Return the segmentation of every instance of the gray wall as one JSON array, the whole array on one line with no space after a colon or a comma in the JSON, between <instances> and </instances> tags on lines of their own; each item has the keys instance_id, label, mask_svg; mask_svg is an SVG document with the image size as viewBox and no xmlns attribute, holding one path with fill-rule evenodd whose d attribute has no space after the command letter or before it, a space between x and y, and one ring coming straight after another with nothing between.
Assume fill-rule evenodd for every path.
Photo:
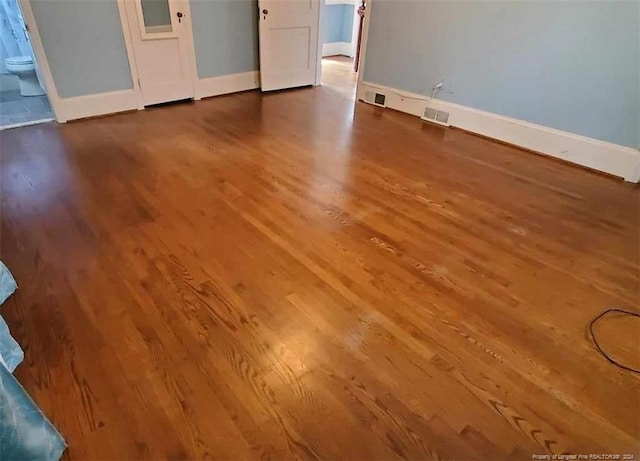
<instances>
[{"instance_id":1,"label":"gray wall","mask_svg":"<svg viewBox=\"0 0 640 461\"><path fill-rule=\"evenodd\" d=\"M116 0L30 0L57 90L61 97L72 97L133 88ZM257 16L257 0L191 0L191 7L198 77L203 78L259 70Z\"/></svg>"},{"instance_id":2,"label":"gray wall","mask_svg":"<svg viewBox=\"0 0 640 461\"><path fill-rule=\"evenodd\" d=\"M331 4L325 6L323 14L324 14L322 35L323 43L351 42L353 24L354 6L349 4Z\"/></svg>"},{"instance_id":3,"label":"gray wall","mask_svg":"<svg viewBox=\"0 0 640 461\"><path fill-rule=\"evenodd\" d=\"M448 1L375 0L371 5L371 19L363 80L426 95L430 93L433 85L444 79L445 88L438 97L444 100L626 146L640 147L640 1L600 1Z\"/></svg>"},{"instance_id":4,"label":"gray wall","mask_svg":"<svg viewBox=\"0 0 640 461\"><path fill-rule=\"evenodd\" d=\"M204 78L259 70L258 45L257 0L191 0L191 9L197 68L199 78Z\"/></svg>"},{"instance_id":5,"label":"gray wall","mask_svg":"<svg viewBox=\"0 0 640 461\"><path fill-rule=\"evenodd\" d=\"M61 97L73 97L133 88L121 24L115 0L31 0L32 8L57 90Z\"/></svg>"}]
</instances>

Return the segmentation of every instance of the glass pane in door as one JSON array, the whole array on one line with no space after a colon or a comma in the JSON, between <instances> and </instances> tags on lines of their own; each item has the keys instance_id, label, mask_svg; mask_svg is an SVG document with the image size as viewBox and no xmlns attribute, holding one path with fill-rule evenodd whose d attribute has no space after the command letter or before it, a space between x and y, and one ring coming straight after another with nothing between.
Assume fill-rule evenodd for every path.
<instances>
[{"instance_id":1,"label":"glass pane in door","mask_svg":"<svg viewBox=\"0 0 640 461\"><path fill-rule=\"evenodd\" d=\"M144 25L146 33L161 33L172 32L171 15L169 5L169 0L140 0L142 8Z\"/></svg>"}]
</instances>

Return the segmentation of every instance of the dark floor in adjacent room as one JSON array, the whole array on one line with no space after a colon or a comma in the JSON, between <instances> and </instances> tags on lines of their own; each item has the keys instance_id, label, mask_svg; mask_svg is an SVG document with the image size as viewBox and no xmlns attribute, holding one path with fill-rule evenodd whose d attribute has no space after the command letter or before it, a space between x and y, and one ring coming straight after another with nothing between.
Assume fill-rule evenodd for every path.
<instances>
[{"instance_id":1,"label":"dark floor in adjacent room","mask_svg":"<svg viewBox=\"0 0 640 461\"><path fill-rule=\"evenodd\" d=\"M53 113L46 95L34 96L22 96L20 90L17 76L5 74L0 74L0 129L34 123L50 121L54 120Z\"/></svg>"}]
</instances>

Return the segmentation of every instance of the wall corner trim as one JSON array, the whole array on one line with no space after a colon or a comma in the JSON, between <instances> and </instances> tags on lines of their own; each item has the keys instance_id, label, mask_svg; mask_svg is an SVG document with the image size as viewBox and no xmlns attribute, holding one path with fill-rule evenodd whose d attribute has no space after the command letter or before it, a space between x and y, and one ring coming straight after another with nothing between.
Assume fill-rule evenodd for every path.
<instances>
[{"instance_id":1,"label":"wall corner trim","mask_svg":"<svg viewBox=\"0 0 640 461\"><path fill-rule=\"evenodd\" d=\"M348 42L331 42L329 43L324 43L322 46L322 57L331 56L342 55L346 56L353 57L353 47L352 43Z\"/></svg>"},{"instance_id":2,"label":"wall corner trim","mask_svg":"<svg viewBox=\"0 0 640 461\"><path fill-rule=\"evenodd\" d=\"M426 106L449 113L449 125L512 144L547 155L623 178L627 182L640 183L640 150L587 137L468 107L416 94L369 82L362 81L358 88L357 100L364 100L366 92L383 93L386 97L385 106L420 118L424 113Z\"/></svg>"},{"instance_id":3,"label":"wall corner trim","mask_svg":"<svg viewBox=\"0 0 640 461\"><path fill-rule=\"evenodd\" d=\"M247 72L220 76L198 79L195 85L195 99L199 99L209 97L255 89L260 87L260 78L259 71L251 71Z\"/></svg>"}]
</instances>

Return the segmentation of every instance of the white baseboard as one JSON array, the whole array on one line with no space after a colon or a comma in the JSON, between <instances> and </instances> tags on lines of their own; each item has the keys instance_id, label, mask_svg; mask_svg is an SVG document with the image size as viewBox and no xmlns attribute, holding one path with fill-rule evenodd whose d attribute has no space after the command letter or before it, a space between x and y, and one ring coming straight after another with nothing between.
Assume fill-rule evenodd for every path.
<instances>
[{"instance_id":1,"label":"white baseboard","mask_svg":"<svg viewBox=\"0 0 640 461\"><path fill-rule=\"evenodd\" d=\"M22 122L13 124L0 126L0 131L15 128L25 127L28 126L35 125L43 123L52 122L56 120L53 118L46 118L44 119L34 120L26 122Z\"/></svg>"},{"instance_id":2,"label":"white baseboard","mask_svg":"<svg viewBox=\"0 0 640 461\"><path fill-rule=\"evenodd\" d=\"M254 89L260 87L260 80L259 71L248 72L201 79L197 80L195 91L195 96L197 99Z\"/></svg>"},{"instance_id":3,"label":"white baseboard","mask_svg":"<svg viewBox=\"0 0 640 461\"><path fill-rule=\"evenodd\" d=\"M342 55L352 57L353 48L351 42L335 42L331 43L324 43L322 46L322 57L331 56Z\"/></svg>"},{"instance_id":4,"label":"white baseboard","mask_svg":"<svg viewBox=\"0 0 640 461\"><path fill-rule=\"evenodd\" d=\"M56 113L59 122L64 122L72 120L102 115L138 109L136 95L133 89L110 92L67 98L59 98L59 108Z\"/></svg>"},{"instance_id":5,"label":"white baseboard","mask_svg":"<svg viewBox=\"0 0 640 461\"><path fill-rule=\"evenodd\" d=\"M139 109L135 91L131 89L69 98L59 98L59 109L56 114L59 122L115 113L120 112ZM259 88L259 72L256 71L197 80L194 99Z\"/></svg>"},{"instance_id":6,"label":"white baseboard","mask_svg":"<svg viewBox=\"0 0 640 461\"><path fill-rule=\"evenodd\" d=\"M600 171L624 178L625 181L636 183L640 182L640 150L595 139L464 106L436 99L427 101L428 97L367 82L361 82L358 88L358 100L365 100L365 92L370 91L384 94L386 107L421 117L424 113L426 106L449 113L449 125L486 136Z\"/></svg>"}]
</instances>

